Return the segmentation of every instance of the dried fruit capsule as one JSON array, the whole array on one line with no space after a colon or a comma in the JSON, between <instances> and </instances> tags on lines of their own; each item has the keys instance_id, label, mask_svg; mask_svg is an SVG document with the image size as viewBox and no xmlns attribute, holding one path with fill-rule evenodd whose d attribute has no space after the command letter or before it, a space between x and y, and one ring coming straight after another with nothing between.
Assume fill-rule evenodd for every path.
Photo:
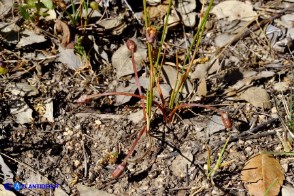
<instances>
[{"instance_id":1,"label":"dried fruit capsule","mask_svg":"<svg viewBox=\"0 0 294 196\"><path fill-rule=\"evenodd\" d=\"M126 167L126 163L127 164L125 160L124 162L123 162L116 167L111 174L113 179L116 179L121 176L124 171Z\"/></svg>"},{"instance_id":2,"label":"dried fruit capsule","mask_svg":"<svg viewBox=\"0 0 294 196\"><path fill-rule=\"evenodd\" d=\"M157 29L154 27L148 27L146 30L146 39L148 43L154 43L154 42L156 38L157 33Z\"/></svg>"},{"instance_id":3,"label":"dried fruit capsule","mask_svg":"<svg viewBox=\"0 0 294 196\"><path fill-rule=\"evenodd\" d=\"M116 179L122 175L122 172L123 174L125 170L127 165L127 162L123 161L125 162L123 162L116 167L111 174L112 178L115 179Z\"/></svg>"},{"instance_id":4,"label":"dried fruit capsule","mask_svg":"<svg viewBox=\"0 0 294 196\"><path fill-rule=\"evenodd\" d=\"M130 40L127 40L126 44L128 49L133 52L137 51L136 50L136 46L137 47L135 42L133 40L129 39Z\"/></svg>"},{"instance_id":5,"label":"dried fruit capsule","mask_svg":"<svg viewBox=\"0 0 294 196\"><path fill-rule=\"evenodd\" d=\"M221 116L223 124L224 124L225 128L231 129L233 125L233 121L232 120L228 114L229 113L223 112L222 112Z\"/></svg>"}]
</instances>

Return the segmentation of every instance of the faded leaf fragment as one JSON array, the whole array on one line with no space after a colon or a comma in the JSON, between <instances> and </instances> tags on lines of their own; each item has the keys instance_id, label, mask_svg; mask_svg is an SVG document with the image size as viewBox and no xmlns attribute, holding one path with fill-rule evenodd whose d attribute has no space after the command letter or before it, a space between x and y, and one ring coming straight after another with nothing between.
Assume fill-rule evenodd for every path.
<instances>
[{"instance_id":1,"label":"faded leaf fragment","mask_svg":"<svg viewBox=\"0 0 294 196\"><path fill-rule=\"evenodd\" d=\"M12 171L5 162L1 155L0 156L0 166L2 173L3 179L3 183L12 183L14 178L13 172ZM1 187L0 189L1 191Z\"/></svg>"},{"instance_id":2,"label":"faded leaf fragment","mask_svg":"<svg viewBox=\"0 0 294 196\"><path fill-rule=\"evenodd\" d=\"M207 75L207 72L209 68L209 63L204 63L206 64L198 64L195 69L196 70L192 72L190 76L192 80L195 79L201 79Z\"/></svg>"},{"instance_id":3,"label":"faded leaf fragment","mask_svg":"<svg viewBox=\"0 0 294 196\"><path fill-rule=\"evenodd\" d=\"M172 10L169 16L168 21L168 25L169 27L176 26L178 23L179 25L180 19L180 18L178 14L175 10ZM165 16L164 21L166 18Z\"/></svg>"},{"instance_id":4,"label":"faded leaf fragment","mask_svg":"<svg viewBox=\"0 0 294 196\"><path fill-rule=\"evenodd\" d=\"M166 5L162 4L164 5L153 6L147 7L147 10L150 15L150 19L162 18L162 17L166 15L168 9L168 5Z\"/></svg>"},{"instance_id":5,"label":"faded leaf fragment","mask_svg":"<svg viewBox=\"0 0 294 196\"><path fill-rule=\"evenodd\" d=\"M17 44L19 41L19 33L21 29L16 23L17 22L9 23L0 22L0 36L5 37L5 40L0 40L3 41L8 42L10 44Z\"/></svg>"},{"instance_id":6,"label":"faded leaf fragment","mask_svg":"<svg viewBox=\"0 0 294 196\"><path fill-rule=\"evenodd\" d=\"M42 43L46 41L46 40L45 36L36 34L36 33L32 31L25 29L27 30L24 30L21 34L21 38L19 42L16 47L20 48L26 46L27 46L38 43Z\"/></svg>"},{"instance_id":7,"label":"faded leaf fragment","mask_svg":"<svg viewBox=\"0 0 294 196\"><path fill-rule=\"evenodd\" d=\"M253 106L265 109L269 109L271 108L270 97L266 90L259 87L252 87L248 89L240 95L240 98L245 100L253 105Z\"/></svg>"},{"instance_id":8,"label":"faded leaf fragment","mask_svg":"<svg viewBox=\"0 0 294 196\"><path fill-rule=\"evenodd\" d=\"M10 0L1 0L0 3L0 15L1 17L7 14L13 6L14 1Z\"/></svg>"},{"instance_id":9,"label":"faded leaf fragment","mask_svg":"<svg viewBox=\"0 0 294 196\"><path fill-rule=\"evenodd\" d=\"M58 59L59 61L66 65L70 68L75 70L81 68L83 65L81 58L74 53L74 49L66 49L62 47L59 47L58 49L60 53L59 52Z\"/></svg>"},{"instance_id":10,"label":"faded leaf fragment","mask_svg":"<svg viewBox=\"0 0 294 196\"><path fill-rule=\"evenodd\" d=\"M164 99L168 98L170 95L171 90L172 90L170 86L171 85L165 84L161 84L159 85L161 89L161 93L162 93ZM154 95L159 98L160 98L160 96L158 92L157 87L154 87L155 92Z\"/></svg>"},{"instance_id":11,"label":"faded leaf fragment","mask_svg":"<svg viewBox=\"0 0 294 196\"><path fill-rule=\"evenodd\" d=\"M210 135L211 135L215 133L225 129L225 126L223 124L222 119L221 117L217 115L213 115L208 124L206 130L209 136Z\"/></svg>"},{"instance_id":12,"label":"faded leaf fragment","mask_svg":"<svg viewBox=\"0 0 294 196\"><path fill-rule=\"evenodd\" d=\"M171 86L171 88L174 88L176 83L179 83L180 81L180 74L178 74L178 72L174 67L166 65L164 65L162 70L162 76L165 82ZM183 86L184 86L183 90L183 94L188 94L193 91L193 87L190 81L188 79L184 82Z\"/></svg>"},{"instance_id":13,"label":"faded leaf fragment","mask_svg":"<svg viewBox=\"0 0 294 196\"><path fill-rule=\"evenodd\" d=\"M180 14L182 18L182 20L185 26L191 27L195 26L196 22L196 12L192 12L195 10L196 6L196 1L192 0L178 0L180 1L175 1L177 2L175 8L176 6L176 9Z\"/></svg>"},{"instance_id":14,"label":"faded leaf fragment","mask_svg":"<svg viewBox=\"0 0 294 196\"><path fill-rule=\"evenodd\" d=\"M276 83L273 85L273 89L277 91L284 92L288 90L289 88L289 83L287 82L279 82L277 83Z\"/></svg>"},{"instance_id":15,"label":"faded leaf fragment","mask_svg":"<svg viewBox=\"0 0 294 196\"><path fill-rule=\"evenodd\" d=\"M292 14L288 14L281 16L281 21L278 20L278 24L279 23L285 27L288 28L293 28L294 26L294 13L290 13Z\"/></svg>"},{"instance_id":16,"label":"faded leaf fragment","mask_svg":"<svg viewBox=\"0 0 294 196\"><path fill-rule=\"evenodd\" d=\"M231 89L238 90L242 88L243 87L250 85L253 81L274 76L275 74L274 72L270 71L263 71L259 73L258 73L255 71L243 71L242 74L242 78L244 79L239 80L237 83L230 87Z\"/></svg>"},{"instance_id":17,"label":"faded leaf fragment","mask_svg":"<svg viewBox=\"0 0 294 196\"><path fill-rule=\"evenodd\" d=\"M130 83L129 86L125 87L125 86L120 85L116 88L116 92L125 92L134 93L136 91L137 87L137 85L133 83ZM114 97L116 97L116 100L115 105L121 105L128 102L133 97L129 96L122 95L118 95Z\"/></svg>"},{"instance_id":18,"label":"faded leaf fragment","mask_svg":"<svg viewBox=\"0 0 294 196\"><path fill-rule=\"evenodd\" d=\"M25 82L21 82L23 83L12 83L7 86L7 90L10 92L12 92L10 93L14 95L25 96L34 96L38 94L39 92L37 88Z\"/></svg>"},{"instance_id":19,"label":"faded leaf fragment","mask_svg":"<svg viewBox=\"0 0 294 196\"><path fill-rule=\"evenodd\" d=\"M184 157L180 155L178 155L172 163L171 168L173 175L177 176L178 177L182 178L186 176L186 169L187 165L192 164L190 163L192 162L188 161L193 159L193 156L191 152L189 151L187 151L183 153ZM189 160L187 160L188 157Z\"/></svg>"},{"instance_id":20,"label":"faded leaf fragment","mask_svg":"<svg viewBox=\"0 0 294 196\"><path fill-rule=\"evenodd\" d=\"M45 103L45 112L43 116L46 120L47 119L48 122L54 122L53 109L53 102L52 98L50 98L46 100Z\"/></svg>"},{"instance_id":21,"label":"faded leaf fragment","mask_svg":"<svg viewBox=\"0 0 294 196\"><path fill-rule=\"evenodd\" d=\"M253 18L257 16L257 14L254 10L253 12L253 7L251 4L242 2L240 1L230 0L232 1L224 1L217 4L211 11L211 13L215 14L219 20L220 19L227 18L229 22L237 19L242 20L249 21L253 19Z\"/></svg>"},{"instance_id":22,"label":"faded leaf fragment","mask_svg":"<svg viewBox=\"0 0 294 196\"><path fill-rule=\"evenodd\" d=\"M110 32L114 35L118 35L122 33L123 31L127 26L127 24L122 20L117 17L118 18L110 18L104 19L98 22L97 24L100 26L104 27L105 30L112 31Z\"/></svg>"},{"instance_id":23,"label":"faded leaf fragment","mask_svg":"<svg viewBox=\"0 0 294 196\"><path fill-rule=\"evenodd\" d=\"M14 115L16 123L22 124L31 123L33 120L32 114L33 110L29 108L29 106L23 101L15 107L10 109L11 114Z\"/></svg>"},{"instance_id":24,"label":"faded leaf fragment","mask_svg":"<svg viewBox=\"0 0 294 196\"><path fill-rule=\"evenodd\" d=\"M206 96L207 94L207 87L206 80L204 79L202 79L199 84L197 90L197 95L200 96Z\"/></svg>"},{"instance_id":25,"label":"faded leaf fragment","mask_svg":"<svg viewBox=\"0 0 294 196\"><path fill-rule=\"evenodd\" d=\"M218 35L217 35L215 39L215 45L218 47L223 47L229 43L231 41L234 36L234 34L227 33L223 33Z\"/></svg>"},{"instance_id":26,"label":"faded leaf fragment","mask_svg":"<svg viewBox=\"0 0 294 196\"><path fill-rule=\"evenodd\" d=\"M151 6L157 5L162 2L160 1L162 0L148 0L146 1L148 5L153 5Z\"/></svg>"},{"instance_id":27,"label":"faded leaf fragment","mask_svg":"<svg viewBox=\"0 0 294 196\"><path fill-rule=\"evenodd\" d=\"M5 188L1 183L0 185L0 189L1 195L6 196L16 196L14 195L16 194L11 191L7 190L7 188Z\"/></svg>"},{"instance_id":28,"label":"faded leaf fragment","mask_svg":"<svg viewBox=\"0 0 294 196\"><path fill-rule=\"evenodd\" d=\"M138 110L138 111L132 113L127 116L127 118L133 122L135 124L142 122L144 118L143 112L142 110Z\"/></svg>"}]
</instances>

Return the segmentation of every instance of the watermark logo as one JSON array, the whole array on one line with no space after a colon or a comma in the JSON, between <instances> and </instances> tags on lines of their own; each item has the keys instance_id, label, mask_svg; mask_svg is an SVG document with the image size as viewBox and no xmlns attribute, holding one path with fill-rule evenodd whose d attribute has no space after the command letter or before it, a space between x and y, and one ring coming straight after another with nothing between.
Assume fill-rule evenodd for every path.
<instances>
[{"instance_id":1,"label":"watermark logo","mask_svg":"<svg viewBox=\"0 0 294 196\"><path fill-rule=\"evenodd\" d=\"M15 182L13 186L16 191L18 191L22 189L22 184L18 182Z\"/></svg>"},{"instance_id":2,"label":"watermark logo","mask_svg":"<svg viewBox=\"0 0 294 196\"><path fill-rule=\"evenodd\" d=\"M23 189L44 189L42 190L47 189L55 189L59 187L59 184L37 184L31 183L27 184L23 184L19 182L15 182L14 184L10 183L4 183L3 185L6 190L10 190L15 189L13 190L19 191Z\"/></svg>"},{"instance_id":3,"label":"watermark logo","mask_svg":"<svg viewBox=\"0 0 294 196\"><path fill-rule=\"evenodd\" d=\"M3 185L6 190L12 190L12 188L13 188L11 183L4 183Z\"/></svg>"}]
</instances>

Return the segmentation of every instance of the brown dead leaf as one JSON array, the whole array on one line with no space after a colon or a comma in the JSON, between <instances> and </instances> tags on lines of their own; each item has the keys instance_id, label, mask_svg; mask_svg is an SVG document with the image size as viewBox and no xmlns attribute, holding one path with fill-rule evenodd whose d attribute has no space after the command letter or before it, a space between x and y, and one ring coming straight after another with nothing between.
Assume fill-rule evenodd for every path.
<instances>
[{"instance_id":1,"label":"brown dead leaf","mask_svg":"<svg viewBox=\"0 0 294 196\"><path fill-rule=\"evenodd\" d=\"M74 44L71 40L71 35L70 30L67 24L58 19L57 19L55 24L54 27L54 32L55 34L60 33L62 33L61 42L61 46L64 48L68 49L72 49L74 48Z\"/></svg>"},{"instance_id":2,"label":"brown dead leaf","mask_svg":"<svg viewBox=\"0 0 294 196\"><path fill-rule=\"evenodd\" d=\"M118 18L106 18L108 19L104 19L96 23L98 24L98 25L102 27L106 30L110 31L113 35L120 35L127 26L127 25L122 19Z\"/></svg>"},{"instance_id":3,"label":"brown dead leaf","mask_svg":"<svg viewBox=\"0 0 294 196\"><path fill-rule=\"evenodd\" d=\"M278 160L275 159L272 155L266 154L261 154L254 157L247 162L241 173L241 177L242 181L247 182L245 185L248 190L249 194L256 196L263 196L266 191L268 196L275 196L279 194L281 185L282 185L284 180L285 180L284 173L280 164Z\"/></svg>"}]
</instances>

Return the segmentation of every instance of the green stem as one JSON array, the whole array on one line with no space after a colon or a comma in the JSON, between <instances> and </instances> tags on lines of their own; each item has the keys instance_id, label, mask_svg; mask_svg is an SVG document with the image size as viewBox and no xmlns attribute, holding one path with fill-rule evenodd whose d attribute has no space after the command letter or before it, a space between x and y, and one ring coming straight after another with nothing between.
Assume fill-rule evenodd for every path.
<instances>
[{"instance_id":1,"label":"green stem","mask_svg":"<svg viewBox=\"0 0 294 196\"><path fill-rule=\"evenodd\" d=\"M198 48L200 44L202 35L203 35L204 30L209 14L210 11L212 7L214 0L211 0L209 5L199 26L198 27L196 35L194 36L192 44L191 44L189 49L184 60L183 69L184 69L186 62L188 59L192 50L194 43L196 42L196 45L191 59L187 69L186 68L186 72L182 75L179 85L176 85L176 86L173 91L172 96L170 100L169 108L173 108L175 103L177 104L178 100L176 100L180 91L182 91L183 87L183 85L188 76L190 71L193 64L193 60L195 59L196 55L198 52Z\"/></svg>"},{"instance_id":2,"label":"green stem","mask_svg":"<svg viewBox=\"0 0 294 196\"><path fill-rule=\"evenodd\" d=\"M146 115L147 131L149 131L150 125L151 110L152 106L153 96L153 84L151 79L153 75L153 69L152 52L152 47L150 43L148 41L147 43L148 55L150 66L150 72L149 83L149 87L147 91L147 95L146 110ZM146 0L143 0L144 15L145 27L146 31L149 26L149 18L147 12L147 5Z\"/></svg>"},{"instance_id":3,"label":"green stem","mask_svg":"<svg viewBox=\"0 0 294 196\"><path fill-rule=\"evenodd\" d=\"M168 10L167 11L165 20L163 28L162 37L161 35L161 40L158 51L157 58L155 65L156 70L158 67L161 56L161 53L163 46L166 36L168 28L168 20L171 10L172 0L169 0Z\"/></svg>"}]
</instances>

